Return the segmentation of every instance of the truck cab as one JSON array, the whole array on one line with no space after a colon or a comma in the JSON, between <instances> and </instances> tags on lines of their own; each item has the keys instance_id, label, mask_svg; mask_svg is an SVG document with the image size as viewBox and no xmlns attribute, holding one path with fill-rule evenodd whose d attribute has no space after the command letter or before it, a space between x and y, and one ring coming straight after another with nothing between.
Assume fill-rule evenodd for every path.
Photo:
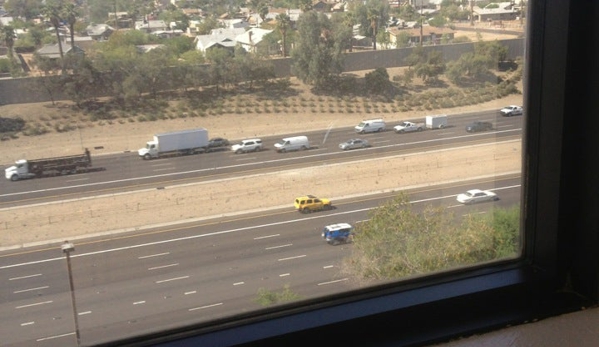
<instances>
[{"instance_id":1,"label":"truck cab","mask_svg":"<svg viewBox=\"0 0 599 347\"><path fill-rule=\"evenodd\" d=\"M158 143L155 141L148 141L145 147L138 150L138 154L141 158L146 159L154 158L158 156Z\"/></svg>"},{"instance_id":2,"label":"truck cab","mask_svg":"<svg viewBox=\"0 0 599 347\"><path fill-rule=\"evenodd\" d=\"M10 166L10 167L5 169L5 175L6 179L13 181L26 178L30 178L36 175L29 172L29 168L28 161L24 159L16 161L14 166Z\"/></svg>"}]
</instances>

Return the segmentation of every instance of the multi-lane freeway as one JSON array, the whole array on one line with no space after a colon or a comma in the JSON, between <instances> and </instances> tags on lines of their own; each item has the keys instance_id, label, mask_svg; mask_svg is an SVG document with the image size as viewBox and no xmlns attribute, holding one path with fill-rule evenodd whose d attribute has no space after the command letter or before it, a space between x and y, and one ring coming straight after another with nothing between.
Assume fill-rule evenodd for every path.
<instances>
[{"instance_id":1,"label":"multi-lane freeway","mask_svg":"<svg viewBox=\"0 0 599 347\"><path fill-rule=\"evenodd\" d=\"M321 239L320 232L324 225L340 222L360 223L367 219L367 212L390 197L379 195L336 202L334 210L301 216L291 208L161 227L137 233L78 240L71 258L78 324L82 344L92 344L187 324L206 322L262 308L256 301L260 288L278 292L287 286L303 300L354 289L356 285L339 271L340 260L351 251L352 245L330 246ZM313 150L282 154L272 151L272 145L280 137L264 138L266 151L236 156L228 151L144 162L131 153L115 154L96 158L94 162L107 170L88 174L15 182L4 181L0 185L0 207L98 194L111 190L132 190L187 181L208 180L216 178L315 165L322 162L345 161L403 151L412 152L436 146L454 146L521 137L521 117L501 118L490 112L451 117L451 128L401 135L390 132L357 136L348 128L306 134L311 138ZM75 325L66 260L58 245L51 245L4 251L0 255L0 332L5 346L76 346ZM409 192L410 199L418 208L432 203L451 209L459 216L471 213L484 213L494 206L509 206L520 201L520 176L514 176L418 189ZM500 197L500 201L471 206L456 203L455 195L473 187L494 190ZM368 149L343 152L336 146L351 137L366 137L374 147ZM496 125L493 131L467 134L463 126L473 120L490 120Z\"/></svg>"}]
</instances>

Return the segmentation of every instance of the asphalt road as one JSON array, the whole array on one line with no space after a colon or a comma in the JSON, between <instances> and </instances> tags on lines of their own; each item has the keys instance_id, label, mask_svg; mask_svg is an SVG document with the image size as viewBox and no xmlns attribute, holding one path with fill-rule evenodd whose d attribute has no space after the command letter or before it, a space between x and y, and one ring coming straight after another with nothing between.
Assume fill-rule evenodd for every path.
<instances>
[{"instance_id":1,"label":"asphalt road","mask_svg":"<svg viewBox=\"0 0 599 347\"><path fill-rule=\"evenodd\" d=\"M77 241L71 260L81 341L85 345L188 324L200 324L261 309L256 301L260 288L278 292L287 286L302 299L312 299L356 289L356 285L339 272L339 263L351 250L352 245L330 246L321 239L320 232L324 225L341 222L358 223L367 219L367 212L389 197L382 195L336 202L334 210L306 215L287 209L174 226L117 236ZM446 129L399 135L389 131L377 134L357 135L349 128L308 134L314 148L308 151L281 154L272 150L272 144L282 137L264 139L266 151L237 155L226 151L183 157L144 161L129 153L111 155L94 159L106 170L93 173L16 182L5 181L0 184L2 206L60 199L67 197L92 195L112 189L123 191L187 180L205 180L298 166L316 165L321 161L342 161L396 151L416 151L432 146L455 146L480 141L494 141L503 137L521 136L521 117L503 118L491 112L451 117L451 126ZM60 249L39 247L0 253L0 332L5 346L76 346L75 329L66 261ZM506 177L496 181L465 182L441 187L431 187L410 192L411 201L416 205L441 204L461 215L471 213L485 213L494 206L509 206L520 201L520 177ZM500 201L463 207L455 201L455 195L475 186L495 191L500 197ZM374 145L371 149L341 152L336 145L352 137L364 137ZM493 121L495 129L489 132L469 134L464 131L465 124L475 119Z\"/></svg>"},{"instance_id":2,"label":"asphalt road","mask_svg":"<svg viewBox=\"0 0 599 347\"><path fill-rule=\"evenodd\" d=\"M411 133L397 134L392 131L393 124L387 124L387 132L357 135L352 128L333 128L328 131L310 132L306 133L310 140L312 148L308 151L277 153L274 149L274 143L285 137L299 134L292 134L263 138L264 151L241 154L235 154L227 150L182 157L164 158L146 161L140 159L136 153L124 153L93 157L94 168L101 169L90 173L25 180L14 182L5 179L0 181L0 208L20 205L118 192L155 188L168 185L211 180L302 167L314 166L320 163L352 161L384 154L415 152L441 146L445 148L483 142L491 142L505 138L521 136L522 117L501 117L494 110L463 115L451 115L448 128ZM368 140L373 147L361 150L340 151L338 144L351 138L363 138ZM476 133L465 133L464 126L474 120L491 121L495 126L492 131ZM425 119L413 119L421 122Z\"/></svg>"}]
</instances>

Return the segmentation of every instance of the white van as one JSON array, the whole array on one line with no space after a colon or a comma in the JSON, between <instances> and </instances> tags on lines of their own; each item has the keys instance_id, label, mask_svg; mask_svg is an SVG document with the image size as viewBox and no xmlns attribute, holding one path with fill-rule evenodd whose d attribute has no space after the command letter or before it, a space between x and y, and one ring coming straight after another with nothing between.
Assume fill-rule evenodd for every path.
<instances>
[{"instance_id":1,"label":"white van","mask_svg":"<svg viewBox=\"0 0 599 347\"><path fill-rule=\"evenodd\" d=\"M385 130L385 122L381 119L372 119L370 120L365 120L356 126L355 127L355 131L360 134L372 132L379 132Z\"/></svg>"},{"instance_id":2,"label":"white van","mask_svg":"<svg viewBox=\"0 0 599 347\"><path fill-rule=\"evenodd\" d=\"M310 148L309 140L308 140L307 136L297 136L293 137L284 138L278 142L274 145L277 152L283 152L299 150L306 150Z\"/></svg>"}]
</instances>

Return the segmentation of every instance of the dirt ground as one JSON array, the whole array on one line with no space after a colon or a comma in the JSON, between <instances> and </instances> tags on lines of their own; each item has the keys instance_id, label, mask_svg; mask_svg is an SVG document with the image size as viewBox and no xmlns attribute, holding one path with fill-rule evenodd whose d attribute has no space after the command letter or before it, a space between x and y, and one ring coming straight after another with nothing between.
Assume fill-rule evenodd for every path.
<instances>
[{"instance_id":1,"label":"dirt ground","mask_svg":"<svg viewBox=\"0 0 599 347\"><path fill-rule=\"evenodd\" d=\"M276 172L270 174L178 186L170 186L163 189L104 195L82 200L45 204L0 208L0 249L7 249L54 243L97 235L118 234L151 226L192 221L217 216L248 212L245 202L248 198L260 196L259 204L252 206L252 210L280 207L292 208L293 197L310 193L335 200L385 191L395 191L407 188L478 177L489 177L521 171L521 146L519 141L500 143L414 155L395 156L351 163L326 165L298 170ZM290 114L230 114L193 118L99 125L65 133L51 133L41 136L25 137L0 143L0 163L6 166L20 158L40 158L82 153L83 148L90 148L92 156L138 150L156 133L198 127L207 128L211 137L221 136L233 141L251 137L262 137L356 125L363 119L377 115L316 113L306 111ZM423 118L428 114L446 114L450 115L479 110L496 110L508 104L522 104L522 95L511 95L505 98L473 106L395 114L382 116L391 127L401 120ZM0 116L36 117L40 114L60 114L61 110L68 110L67 103L61 102L52 107L49 103L25 105L5 105L0 107Z\"/></svg>"},{"instance_id":2,"label":"dirt ground","mask_svg":"<svg viewBox=\"0 0 599 347\"><path fill-rule=\"evenodd\" d=\"M0 209L0 248L10 248L70 240L93 235L116 234L155 225L197 220L211 216L230 215L244 211L246 198L260 196L261 203L251 207L257 209L284 206L291 208L294 196L313 194L336 200L356 195L398 190L412 186L425 186L430 184L477 177L487 177L521 171L521 147L519 141L423 154L377 158L372 160L342 164L334 164L299 170L276 172L272 174L238 178L224 181L166 187L162 190L152 190L100 196L89 199L13 208ZM356 125L364 115L309 114L287 115L224 115L212 118L116 125L85 129L79 134L44 135L44 142L49 141L53 145L45 149L55 155L70 152L72 148L103 146L105 153L139 149L154 132L202 126L210 130L212 136L223 136L233 139L326 129L332 124L336 127ZM497 109L508 104L521 104L523 96L514 95L472 107L436 110L435 113L457 114L478 109ZM40 146L39 138L29 141L8 141L0 147L1 158L15 157L15 153L31 153ZM393 120L386 117L391 126L400 119L424 117L426 113L410 115L399 115Z\"/></svg>"}]
</instances>

